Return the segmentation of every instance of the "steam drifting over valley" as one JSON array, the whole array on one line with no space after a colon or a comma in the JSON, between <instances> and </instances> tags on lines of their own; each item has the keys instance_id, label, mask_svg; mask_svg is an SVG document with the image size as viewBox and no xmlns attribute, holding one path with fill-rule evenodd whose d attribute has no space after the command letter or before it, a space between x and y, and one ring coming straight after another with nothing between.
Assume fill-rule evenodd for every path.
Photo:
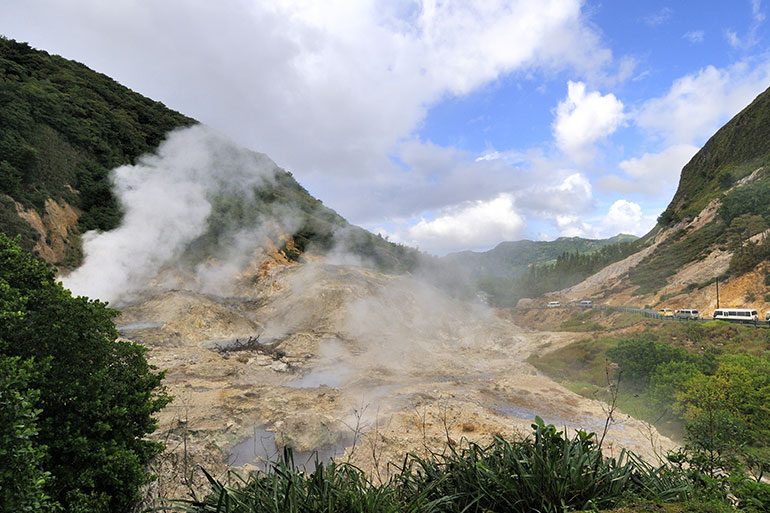
<instances>
[{"instance_id":1,"label":"steam drifting over valley","mask_svg":"<svg viewBox=\"0 0 770 513\"><path fill-rule=\"evenodd\" d=\"M85 263L63 280L75 292L110 301L123 311L118 323L122 336L149 346L151 363L168 370L166 384L176 399L161 415L160 436L176 439L192 458L219 472L228 464L257 464L270 447L290 446L299 451L322 450L322 455L343 458L382 476L407 451L438 450L461 439L488 440L495 434L525 433L535 415L568 427L602 430L605 412L600 402L577 396L536 372L525 360L530 354L570 342L570 335L525 332L481 302L451 298L439 285L437 274L412 267L413 273L385 274L353 242L354 227L331 223L332 240L319 245L309 238L298 258L289 258L297 249L291 236L303 231L310 219L336 219L319 203L310 207L285 195L286 175L268 157L241 149L208 127L196 126L172 132L156 153L113 171L114 188L125 213L123 224L114 231L84 235ZM642 423L626 417L610 428L608 448L628 447L646 455L671 443ZM178 467L159 468L158 496L180 493L173 484ZM430 276L432 285L418 277Z\"/></svg>"}]
</instances>

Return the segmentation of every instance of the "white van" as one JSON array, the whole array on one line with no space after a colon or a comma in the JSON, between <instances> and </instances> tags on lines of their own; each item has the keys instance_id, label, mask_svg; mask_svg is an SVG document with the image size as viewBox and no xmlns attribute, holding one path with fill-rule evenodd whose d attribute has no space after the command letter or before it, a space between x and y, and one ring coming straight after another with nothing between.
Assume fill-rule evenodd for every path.
<instances>
[{"instance_id":1,"label":"white van","mask_svg":"<svg viewBox=\"0 0 770 513\"><path fill-rule=\"evenodd\" d=\"M699 319L699 314L698 310L692 309L680 309L675 311L674 317L678 319L691 320L695 320Z\"/></svg>"},{"instance_id":2,"label":"white van","mask_svg":"<svg viewBox=\"0 0 770 513\"><path fill-rule=\"evenodd\" d=\"M758 320L758 315L756 310L748 309L726 308L714 310L713 319L733 322L750 323L756 323Z\"/></svg>"},{"instance_id":3,"label":"white van","mask_svg":"<svg viewBox=\"0 0 770 513\"><path fill-rule=\"evenodd\" d=\"M592 308L593 306L593 304L591 300L583 300L578 303L579 307L584 308Z\"/></svg>"},{"instance_id":4,"label":"white van","mask_svg":"<svg viewBox=\"0 0 770 513\"><path fill-rule=\"evenodd\" d=\"M558 301L550 301L547 305L548 308L557 308L561 306L560 302Z\"/></svg>"}]
</instances>

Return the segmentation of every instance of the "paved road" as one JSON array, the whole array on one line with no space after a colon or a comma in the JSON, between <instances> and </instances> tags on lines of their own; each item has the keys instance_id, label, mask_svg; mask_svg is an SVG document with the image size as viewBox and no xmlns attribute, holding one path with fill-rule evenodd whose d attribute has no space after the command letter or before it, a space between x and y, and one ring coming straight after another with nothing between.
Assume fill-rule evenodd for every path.
<instances>
[{"instance_id":1,"label":"paved road","mask_svg":"<svg viewBox=\"0 0 770 513\"><path fill-rule=\"evenodd\" d=\"M608 311L618 311L636 313L643 315L650 318L666 321L689 322L705 322L714 320L710 318L688 319L681 319L669 316L661 316L657 310L644 309L629 307L624 307L601 305L595 305L591 307L580 307L586 309L590 308ZM755 323L741 323L744 324L751 324L760 327L766 327L770 326L770 322L758 321ZM549 309L555 307L527 307L522 309ZM562 306L554 308L567 308ZM730 322L737 322L735 321L727 321Z\"/></svg>"}]
</instances>

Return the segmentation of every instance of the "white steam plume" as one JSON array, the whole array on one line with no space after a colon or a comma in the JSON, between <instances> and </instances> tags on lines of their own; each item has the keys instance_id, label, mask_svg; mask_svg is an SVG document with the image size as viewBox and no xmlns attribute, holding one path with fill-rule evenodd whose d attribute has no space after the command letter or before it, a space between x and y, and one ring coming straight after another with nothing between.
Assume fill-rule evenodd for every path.
<instances>
[{"instance_id":1,"label":"white steam plume","mask_svg":"<svg viewBox=\"0 0 770 513\"><path fill-rule=\"evenodd\" d=\"M78 294L113 302L118 302L144 287L162 269L177 262L189 244L206 231L208 217L212 210L211 198L219 193L242 195L272 179L277 165L266 156L241 148L210 128L200 124L171 132L154 154L141 157L136 164L119 167L112 171L113 190L124 210L122 226L108 232L88 232L82 237L85 258L82 266L63 279L64 286ZM229 240L237 249L224 257L242 256L247 240L254 241L260 234L257 226L249 230L229 235ZM212 275L197 277L204 286L212 282ZM199 266L199 271L206 271L205 266ZM239 261L228 265L228 270Z\"/></svg>"}]
</instances>

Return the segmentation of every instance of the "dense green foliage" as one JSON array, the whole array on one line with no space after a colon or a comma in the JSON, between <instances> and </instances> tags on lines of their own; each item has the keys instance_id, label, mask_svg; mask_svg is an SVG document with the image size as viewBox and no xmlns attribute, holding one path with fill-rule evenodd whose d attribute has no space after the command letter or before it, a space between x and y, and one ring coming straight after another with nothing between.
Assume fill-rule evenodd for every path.
<instances>
[{"instance_id":1,"label":"dense green foliage","mask_svg":"<svg viewBox=\"0 0 770 513\"><path fill-rule=\"evenodd\" d=\"M153 417L169 400L160 387L161 377L144 359L145 348L130 342L117 340L117 332L112 321L115 313L100 302L73 296L55 281L55 273L0 233L0 357L14 363L21 374L13 386L17 388L23 383L22 402L2 402L3 415L25 416L24 432L34 444L24 449L32 451L30 464L40 463L41 468L52 476L44 482L46 492L68 511L127 511L137 497L139 487L149 480L144 466L160 449L160 445L142 438L157 427ZM19 414L5 408L21 408ZM28 401L34 411L24 406L23 401Z\"/></svg>"},{"instance_id":2,"label":"dense green foliage","mask_svg":"<svg viewBox=\"0 0 770 513\"><path fill-rule=\"evenodd\" d=\"M638 323L644 330L643 334L619 338L605 337L577 342L541 357L529 359L543 372L566 381L569 387L592 398L607 387L608 372L618 391L617 404L623 411L648 420L684 443L682 450L670 456L671 461L701 490L720 501L733 494L740 505L748 511L766 511L770 504L770 486L759 481L770 472L770 368L770 331L720 322L698 323L662 323L639 317ZM617 365L616 370L606 364L608 360Z\"/></svg>"},{"instance_id":3,"label":"dense green foliage","mask_svg":"<svg viewBox=\"0 0 770 513\"><path fill-rule=\"evenodd\" d=\"M547 292L554 291L569 287L578 283L610 264L618 261L636 252L639 248L635 242L621 242L613 244L606 245L595 251L589 253L565 252L558 257L555 262L530 267L527 273L517 281L516 287L524 297L537 297Z\"/></svg>"},{"instance_id":4,"label":"dense green foliage","mask_svg":"<svg viewBox=\"0 0 770 513\"><path fill-rule=\"evenodd\" d=\"M574 285L610 263L621 259L635 251L635 237L623 234L607 239L595 240L576 237L562 237L552 241L527 241L503 242L493 249L484 253L464 252L448 255L431 264L437 274L435 281L444 285L450 283L457 289L467 288L475 294L478 289L487 294L490 302L497 306L513 306L521 297L535 297L547 292Z\"/></svg>"},{"instance_id":5,"label":"dense green foliage","mask_svg":"<svg viewBox=\"0 0 770 513\"><path fill-rule=\"evenodd\" d=\"M306 513L339 512L419 512L476 513L496 511L517 512L555 512L612 507L620 503L644 499L664 502L700 498L699 492L681 471L667 464L657 467L650 466L629 453L621 452L617 458L604 456L594 434L578 431L572 438L536 417L531 438L509 441L497 436L488 447L470 443L465 448L423 458L409 454L400 470L389 481L379 485L374 484L358 469L348 464L318 464L311 474L295 468L289 451L265 473L255 473L229 487L210 478L210 489L206 498L176 503L181 510L195 513L212 512L248 513L257 512Z\"/></svg>"},{"instance_id":6,"label":"dense green foliage","mask_svg":"<svg viewBox=\"0 0 770 513\"><path fill-rule=\"evenodd\" d=\"M50 474L42 470L41 464L45 454L45 447L38 445L35 439L37 434L37 420L40 410L33 407L39 396L36 390L30 389L30 383L35 373L34 360L21 361L18 357L8 357L0 354L0 511L27 513L52 511L56 509L45 491L45 486L50 480Z\"/></svg>"},{"instance_id":7,"label":"dense green foliage","mask_svg":"<svg viewBox=\"0 0 770 513\"><path fill-rule=\"evenodd\" d=\"M47 198L63 199L84 211L80 219L80 229L109 229L118 225L121 213L110 188L107 172L114 167L132 162L139 156L154 149L171 129L192 124L194 121L130 90L104 75L95 72L81 64L31 48L26 44L0 37L0 138L0 193L9 196L26 207L41 210ZM0 219L0 231L10 235L21 235L23 247L31 247L31 234L12 216L15 212L3 204Z\"/></svg>"}]
</instances>

